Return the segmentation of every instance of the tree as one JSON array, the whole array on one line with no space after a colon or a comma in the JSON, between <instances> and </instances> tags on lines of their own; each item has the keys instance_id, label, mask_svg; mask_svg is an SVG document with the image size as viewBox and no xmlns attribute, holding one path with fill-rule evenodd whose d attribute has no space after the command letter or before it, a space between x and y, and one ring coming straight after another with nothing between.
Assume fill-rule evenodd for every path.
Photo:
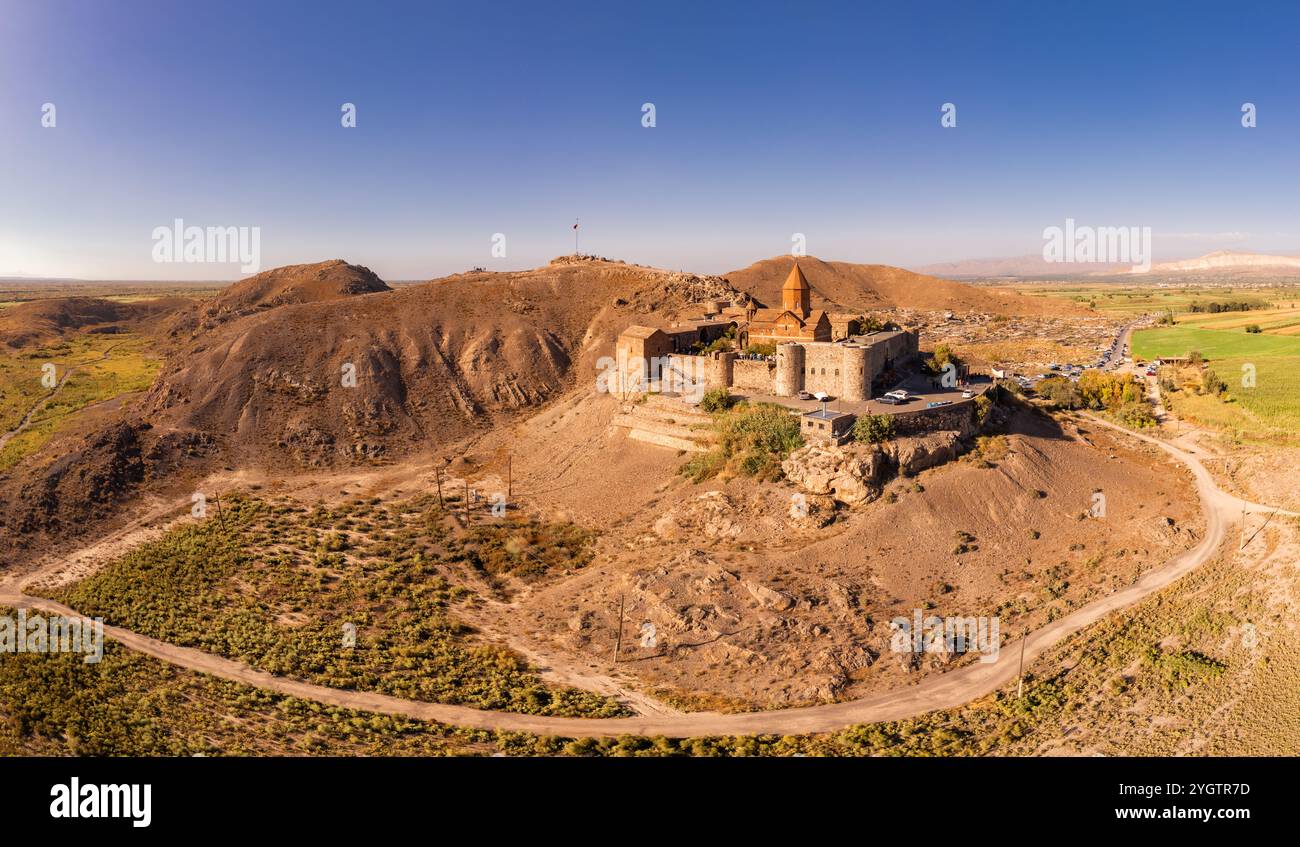
<instances>
[{"instance_id":1,"label":"tree","mask_svg":"<svg viewBox=\"0 0 1300 847\"><path fill-rule=\"evenodd\" d=\"M1058 408L1067 409L1078 409L1082 404L1082 398L1079 390L1072 381L1061 377L1050 377L1040 381L1036 387L1038 395Z\"/></svg>"},{"instance_id":2,"label":"tree","mask_svg":"<svg viewBox=\"0 0 1300 847\"><path fill-rule=\"evenodd\" d=\"M1221 378L1217 374L1212 368L1207 368L1202 375L1202 391L1206 394L1217 396L1221 395L1227 391L1228 387L1227 383Z\"/></svg>"},{"instance_id":3,"label":"tree","mask_svg":"<svg viewBox=\"0 0 1300 847\"><path fill-rule=\"evenodd\" d=\"M863 415L857 418L853 430L853 435L856 441L863 443L881 443L894 437L895 431L894 419L890 416L885 414L877 414L875 415Z\"/></svg>"},{"instance_id":4,"label":"tree","mask_svg":"<svg viewBox=\"0 0 1300 847\"><path fill-rule=\"evenodd\" d=\"M946 365L951 364L956 369L961 365L961 361L948 344L939 344L935 348L931 356L926 360L925 365L929 373L937 375L943 372Z\"/></svg>"}]
</instances>

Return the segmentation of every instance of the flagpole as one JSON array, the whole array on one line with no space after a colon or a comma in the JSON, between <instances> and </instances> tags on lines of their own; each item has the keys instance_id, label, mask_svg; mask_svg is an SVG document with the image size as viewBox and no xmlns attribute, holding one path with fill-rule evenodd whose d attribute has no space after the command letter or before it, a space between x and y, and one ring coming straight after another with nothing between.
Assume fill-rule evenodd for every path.
<instances>
[{"instance_id":1,"label":"flagpole","mask_svg":"<svg viewBox=\"0 0 1300 847\"><path fill-rule=\"evenodd\" d=\"M579 248L578 250L579 243L578 239L579 237L579 219L575 218L574 230L575 250L575 257L579 255Z\"/></svg>"}]
</instances>

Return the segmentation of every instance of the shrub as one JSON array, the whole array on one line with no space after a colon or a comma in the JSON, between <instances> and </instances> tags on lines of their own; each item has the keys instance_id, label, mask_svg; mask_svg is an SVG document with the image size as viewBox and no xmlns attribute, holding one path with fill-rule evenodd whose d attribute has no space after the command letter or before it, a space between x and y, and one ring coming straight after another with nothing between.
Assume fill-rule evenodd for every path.
<instances>
[{"instance_id":1,"label":"shrub","mask_svg":"<svg viewBox=\"0 0 1300 847\"><path fill-rule=\"evenodd\" d=\"M1217 396L1221 395L1227 391L1228 387L1227 383L1221 378L1217 374L1213 369L1207 368L1202 375L1202 391L1206 394Z\"/></svg>"},{"instance_id":2,"label":"shrub","mask_svg":"<svg viewBox=\"0 0 1300 847\"><path fill-rule=\"evenodd\" d=\"M1057 408L1064 409L1078 409L1082 404L1082 397L1079 390L1073 382L1063 377L1050 377L1039 382L1036 389L1039 396L1047 401Z\"/></svg>"},{"instance_id":3,"label":"shrub","mask_svg":"<svg viewBox=\"0 0 1300 847\"><path fill-rule=\"evenodd\" d=\"M732 406L734 401L726 388L719 387L711 389L704 394L699 404L699 408L705 412L712 413L724 411Z\"/></svg>"},{"instance_id":4,"label":"shrub","mask_svg":"<svg viewBox=\"0 0 1300 847\"><path fill-rule=\"evenodd\" d=\"M763 478L779 476L779 463L802 444L798 419L782 406L766 403L740 403L716 417L714 427L717 434L717 445L712 451L693 457L680 471L697 482L722 474L741 474Z\"/></svg>"},{"instance_id":5,"label":"shrub","mask_svg":"<svg viewBox=\"0 0 1300 847\"><path fill-rule=\"evenodd\" d=\"M1253 334L1258 334L1262 332L1261 327L1257 324L1252 324L1245 327L1245 332Z\"/></svg>"},{"instance_id":6,"label":"shrub","mask_svg":"<svg viewBox=\"0 0 1300 847\"><path fill-rule=\"evenodd\" d=\"M1122 406L1117 412L1120 419L1128 426L1139 429L1155 426L1157 422L1150 408L1144 403L1129 403Z\"/></svg>"},{"instance_id":7,"label":"shrub","mask_svg":"<svg viewBox=\"0 0 1300 847\"><path fill-rule=\"evenodd\" d=\"M879 443L890 440L895 434L895 423L891 416L883 414L863 415L856 420L853 430L853 435L855 440L862 443Z\"/></svg>"}]
</instances>

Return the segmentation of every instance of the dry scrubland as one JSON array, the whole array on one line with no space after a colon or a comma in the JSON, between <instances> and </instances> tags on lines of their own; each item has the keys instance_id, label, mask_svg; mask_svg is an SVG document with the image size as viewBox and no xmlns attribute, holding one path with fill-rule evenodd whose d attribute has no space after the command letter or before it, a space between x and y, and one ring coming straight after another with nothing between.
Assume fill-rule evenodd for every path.
<instances>
[{"instance_id":1,"label":"dry scrubland","mask_svg":"<svg viewBox=\"0 0 1300 847\"><path fill-rule=\"evenodd\" d=\"M959 709L937 712L912 720L854 727L828 735L775 737L565 739L467 730L322 706L177 669L108 644L103 663L87 666L74 656L17 656L0 661L0 753L116 755L380 754L423 755L507 753L513 755L958 755L1294 755L1300 751L1300 663L1291 649L1300 596L1294 564L1300 527L1278 522L1257 535L1243 563L1214 562L1134 608L1089 627L1031 665L1021 699L1011 689Z\"/></svg>"},{"instance_id":2,"label":"dry scrubland","mask_svg":"<svg viewBox=\"0 0 1300 847\"><path fill-rule=\"evenodd\" d=\"M590 559L588 534L571 525L538 522L516 517L463 528L426 495L405 501L386 503L377 498L309 508L285 501L232 496L204 520L180 525L158 540L148 542L78 583L44 592L85 614L167 642L195 647L244 662L261 669L338 688L376 691L401 697L528 713L603 717L624 714L611 700L579 690L547 688L511 651L480 640L457 617L457 608L505 593L512 578L526 579L554 570L582 568ZM345 624L355 626L355 647L343 644Z\"/></svg>"}]
</instances>

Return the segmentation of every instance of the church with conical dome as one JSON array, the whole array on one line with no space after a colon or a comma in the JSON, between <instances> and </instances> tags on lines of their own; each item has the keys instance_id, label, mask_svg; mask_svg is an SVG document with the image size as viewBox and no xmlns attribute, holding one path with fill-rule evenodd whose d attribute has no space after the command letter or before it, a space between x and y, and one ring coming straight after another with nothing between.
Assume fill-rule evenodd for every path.
<instances>
[{"instance_id":1,"label":"church with conical dome","mask_svg":"<svg viewBox=\"0 0 1300 847\"><path fill-rule=\"evenodd\" d=\"M832 326L828 314L823 310L812 310L810 301L811 289L807 280L796 261L782 287L781 308L749 309L745 328L748 344L775 344L785 341L830 341L832 337Z\"/></svg>"}]
</instances>

